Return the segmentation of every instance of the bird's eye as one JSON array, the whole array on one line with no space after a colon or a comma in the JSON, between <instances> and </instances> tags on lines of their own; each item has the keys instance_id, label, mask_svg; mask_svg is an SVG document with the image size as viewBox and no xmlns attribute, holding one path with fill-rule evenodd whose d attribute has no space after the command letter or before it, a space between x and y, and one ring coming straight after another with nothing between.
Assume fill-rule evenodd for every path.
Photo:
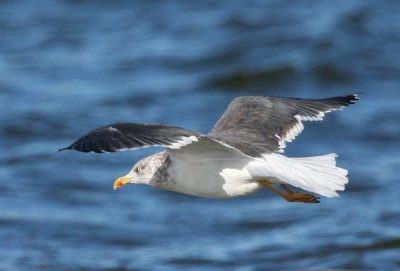
<instances>
[{"instance_id":1,"label":"bird's eye","mask_svg":"<svg viewBox=\"0 0 400 271\"><path fill-rule=\"evenodd\" d=\"M135 172L139 173L143 171L143 166L138 166L135 168Z\"/></svg>"}]
</instances>

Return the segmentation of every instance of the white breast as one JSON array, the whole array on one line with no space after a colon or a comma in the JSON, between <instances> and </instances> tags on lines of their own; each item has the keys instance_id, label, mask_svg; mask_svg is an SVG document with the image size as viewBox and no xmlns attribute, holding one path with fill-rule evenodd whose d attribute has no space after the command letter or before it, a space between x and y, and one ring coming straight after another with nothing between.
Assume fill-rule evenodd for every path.
<instances>
[{"instance_id":1,"label":"white breast","mask_svg":"<svg viewBox=\"0 0 400 271\"><path fill-rule=\"evenodd\" d=\"M249 162L249 158L245 157L238 158L226 157L210 158L198 159L198 157L192 157L192 159L174 159L173 155L171 158L171 164L168 170L170 178L167 186L162 188L177 192L201 197L222 198L227 198L245 195L256 191L260 189L259 183L253 181L251 176L245 167Z\"/></svg>"},{"instance_id":2,"label":"white breast","mask_svg":"<svg viewBox=\"0 0 400 271\"><path fill-rule=\"evenodd\" d=\"M197 141L178 149L167 149L170 161L170 163L167 169L168 176L166 181L150 184L160 188L186 194L203 197L220 198L226 198L244 195L254 192L260 189L260 185L252 179L252 177L246 168L249 163L254 160L236 149L224 143L206 136L200 136Z\"/></svg>"}]
</instances>

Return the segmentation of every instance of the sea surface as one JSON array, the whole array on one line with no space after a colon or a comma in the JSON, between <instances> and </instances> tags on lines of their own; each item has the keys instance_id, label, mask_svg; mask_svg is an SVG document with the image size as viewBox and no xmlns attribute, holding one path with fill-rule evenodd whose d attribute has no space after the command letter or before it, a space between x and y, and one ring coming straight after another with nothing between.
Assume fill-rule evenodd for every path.
<instances>
[{"instance_id":1,"label":"sea surface","mask_svg":"<svg viewBox=\"0 0 400 271\"><path fill-rule=\"evenodd\" d=\"M158 270L400 270L400 6L398 1L302 1L213 1L209 0L115 1L44 0L40 1L0 1L0 270L96 270L101 271ZM262 95L319 98L360 92L361 101L345 110L328 114L323 122L306 123L306 130L285 150L288 156L310 156L337 152L339 165L349 170L350 183L339 198L323 198L320 204L289 203L267 190L245 197L225 200L197 198L130 184L114 192L111 185L116 178L127 173L136 161L161 149L153 149L107 154L86 154L72 151L59 153L56 149L66 146L92 129L115 122L155 122L175 125L206 133L210 130L233 98L242 95Z\"/></svg>"}]
</instances>

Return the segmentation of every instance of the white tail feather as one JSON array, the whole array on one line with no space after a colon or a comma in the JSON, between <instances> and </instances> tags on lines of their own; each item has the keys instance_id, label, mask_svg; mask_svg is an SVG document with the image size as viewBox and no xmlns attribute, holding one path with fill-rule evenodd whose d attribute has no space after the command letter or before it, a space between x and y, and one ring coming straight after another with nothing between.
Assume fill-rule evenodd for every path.
<instances>
[{"instance_id":1,"label":"white tail feather","mask_svg":"<svg viewBox=\"0 0 400 271\"><path fill-rule=\"evenodd\" d=\"M337 167L335 159L337 155L333 153L321 156L298 158L289 158L280 154L272 153L273 154L264 155L265 161L250 162L247 168L252 176L258 178L267 178L278 183L286 183L317 194L328 197L334 197L338 196L337 191L343 191L348 181L347 174L347 170Z\"/></svg>"}]
</instances>

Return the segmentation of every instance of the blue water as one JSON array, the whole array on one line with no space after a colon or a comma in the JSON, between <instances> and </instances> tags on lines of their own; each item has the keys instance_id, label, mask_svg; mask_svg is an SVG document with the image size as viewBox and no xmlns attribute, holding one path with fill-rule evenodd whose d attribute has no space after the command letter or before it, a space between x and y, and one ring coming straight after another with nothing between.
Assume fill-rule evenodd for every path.
<instances>
[{"instance_id":1,"label":"blue water","mask_svg":"<svg viewBox=\"0 0 400 271\"><path fill-rule=\"evenodd\" d=\"M400 116L400 4L396 1L117 1L0 1L0 216L0 270L322 270L400 270L400 182L399 178ZM57 151L92 129L114 122L156 122L176 125L203 132L210 130L232 98L243 95L269 95L315 98L362 92L358 105L328 115L323 123L307 123L305 131L287 149L286 154L292 156L309 156L335 152L339 154L338 164L349 170L350 183L338 199L323 198L320 204L289 203L267 190L246 197L227 200L201 199L158 190L149 187L130 185L116 191L112 191L113 180L129 171L134 162L158 149L100 155Z\"/></svg>"}]
</instances>

